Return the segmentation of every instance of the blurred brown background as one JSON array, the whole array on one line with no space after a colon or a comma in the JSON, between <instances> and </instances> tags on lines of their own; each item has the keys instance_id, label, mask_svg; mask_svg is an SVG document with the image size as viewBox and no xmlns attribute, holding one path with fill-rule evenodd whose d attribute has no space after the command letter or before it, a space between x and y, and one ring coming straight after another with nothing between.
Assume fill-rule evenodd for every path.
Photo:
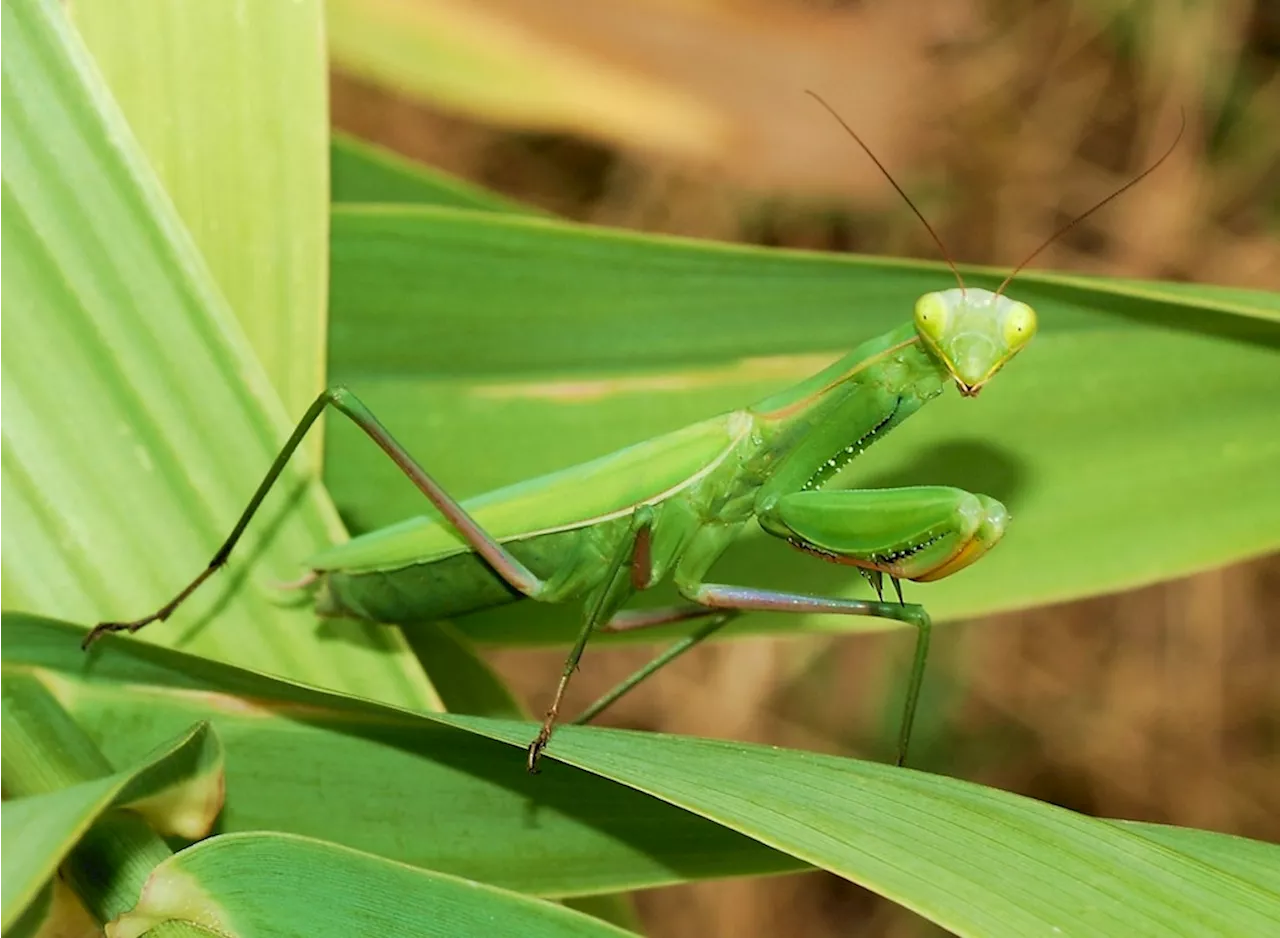
<instances>
[{"instance_id":1,"label":"blurred brown background","mask_svg":"<svg viewBox=\"0 0 1280 938\"><path fill-rule=\"evenodd\" d=\"M1160 172L1039 256L1037 266L1280 289L1280 3L1242 0L1193 5L1105 0L866 2L755 0L485 0L470 5L521 38L686 108L696 131L646 135L642 121L508 117L494 124L336 72L331 102L336 126L572 219L652 231L776 245L937 257L926 232L842 131L802 91L813 88L845 115L934 223L958 260L1007 266L1018 262L1058 226L1135 173L1169 144L1184 110L1188 134ZM1007 788L1092 814L1183 824L1280 841L1280 559L1271 558L1140 591L938 629L912 759L916 767ZM892 635L756 640L699 649L639 689L607 715L606 723L885 758L912 637ZM637 896L639 915L649 935L925 935L937 929L841 879L812 875L683 886ZM494 661L536 711L543 706L563 660L560 652L505 652ZM589 651L570 704L583 705L648 658L646 650Z\"/></svg>"}]
</instances>

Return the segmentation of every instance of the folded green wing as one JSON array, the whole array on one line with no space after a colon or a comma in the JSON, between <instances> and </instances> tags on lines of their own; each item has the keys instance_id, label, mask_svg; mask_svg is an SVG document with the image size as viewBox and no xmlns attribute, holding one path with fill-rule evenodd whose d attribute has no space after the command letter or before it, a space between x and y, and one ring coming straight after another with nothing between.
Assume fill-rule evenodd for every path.
<instances>
[{"instance_id":1,"label":"folded green wing","mask_svg":"<svg viewBox=\"0 0 1280 938\"><path fill-rule=\"evenodd\" d=\"M721 415L618 451L595 460L490 492L462 503L478 522L499 541L517 540L539 533L583 526L625 512L642 503L655 501L680 489L728 453L735 438L730 415ZM307 562L312 569L358 571L389 569L441 559L470 549L455 530L435 516L420 516L359 537L314 556Z\"/></svg>"}]
</instances>

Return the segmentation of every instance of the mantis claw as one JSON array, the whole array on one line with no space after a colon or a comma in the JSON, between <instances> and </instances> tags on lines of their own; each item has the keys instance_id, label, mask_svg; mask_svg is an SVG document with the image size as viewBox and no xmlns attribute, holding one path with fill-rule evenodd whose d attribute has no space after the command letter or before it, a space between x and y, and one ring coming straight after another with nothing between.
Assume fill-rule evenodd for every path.
<instances>
[{"instance_id":1,"label":"mantis claw","mask_svg":"<svg viewBox=\"0 0 1280 938\"><path fill-rule=\"evenodd\" d=\"M81 649L86 650L105 634L126 631L132 634L154 621L160 621L164 617L158 616L150 616L143 619L127 622L106 622L98 623L86 636L81 643Z\"/></svg>"},{"instance_id":2,"label":"mantis claw","mask_svg":"<svg viewBox=\"0 0 1280 938\"><path fill-rule=\"evenodd\" d=\"M541 774L538 765L542 753L549 743L558 715L560 700L570 672L566 673L562 679L554 702L547 712L537 735L528 748L527 763L527 771L532 775Z\"/></svg>"},{"instance_id":3,"label":"mantis claw","mask_svg":"<svg viewBox=\"0 0 1280 938\"><path fill-rule=\"evenodd\" d=\"M81 643L81 649L86 650L104 634L121 630L124 626L119 623L98 623L85 637Z\"/></svg>"},{"instance_id":4,"label":"mantis claw","mask_svg":"<svg viewBox=\"0 0 1280 938\"><path fill-rule=\"evenodd\" d=\"M549 741L549 734L544 729L538 736L529 746L527 752L527 770L530 775L536 775L541 773L538 764L542 752L546 747Z\"/></svg>"}]
</instances>

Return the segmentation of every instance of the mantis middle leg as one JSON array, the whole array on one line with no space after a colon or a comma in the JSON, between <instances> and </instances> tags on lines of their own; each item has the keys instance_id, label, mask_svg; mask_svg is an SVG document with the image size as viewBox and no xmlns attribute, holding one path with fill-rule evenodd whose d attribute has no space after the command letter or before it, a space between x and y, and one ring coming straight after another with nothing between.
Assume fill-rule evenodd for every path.
<instances>
[{"instance_id":1,"label":"mantis middle leg","mask_svg":"<svg viewBox=\"0 0 1280 938\"><path fill-rule=\"evenodd\" d=\"M769 611L803 613L820 613L875 617L899 621L914 627L917 634L912 666L900 729L896 765L904 765L927 659L932 623L925 609L919 605L823 597L804 594L711 583L699 585L689 593L688 598L705 607L738 613L746 611Z\"/></svg>"}]
</instances>

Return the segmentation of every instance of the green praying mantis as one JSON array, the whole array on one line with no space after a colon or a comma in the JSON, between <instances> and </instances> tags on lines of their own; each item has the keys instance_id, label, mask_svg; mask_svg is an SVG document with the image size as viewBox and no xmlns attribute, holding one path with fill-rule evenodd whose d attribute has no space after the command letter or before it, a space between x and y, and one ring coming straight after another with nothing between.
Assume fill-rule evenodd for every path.
<instances>
[{"instance_id":1,"label":"green praying mantis","mask_svg":"<svg viewBox=\"0 0 1280 938\"><path fill-rule=\"evenodd\" d=\"M527 598L548 603L583 603L582 624L540 729L528 749L527 768L533 773L557 723L565 691L591 635L701 619L696 629L587 709L576 722L588 721L628 690L747 610L880 617L914 627L916 640L898 738L898 765L904 763L928 654L931 621L923 606L903 602L900 580L929 581L956 574L999 543L1010 516L994 498L944 486L832 491L823 486L846 465L951 385L972 398L1032 340L1038 324L1034 309L1003 294L1017 273L1057 237L1152 172L1174 149L1054 234L1013 270L996 291L967 287L934 230L859 136L821 99L813 95L843 126L927 227L957 278L958 287L925 294L916 302L912 319L887 334L870 339L815 375L741 410L719 415L582 464L461 502L452 497L350 390L338 386L322 392L295 427L230 533L204 570L156 612L131 622L101 622L86 636L84 647L105 633L136 630L169 617L228 557L290 458L316 420L330 407L347 416L381 448L438 510L440 517L420 517L362 535L308 560L317 613L410 627ZM876 601L803 594L715 582L707 577L712 567L753 522L803 552L860 570L875 591ZM685 603L667 608L628 611L626 604L638 592L670 578ZM896 602L883 598L886 576L894 587Z\"/></svg>"}]
</instances>

